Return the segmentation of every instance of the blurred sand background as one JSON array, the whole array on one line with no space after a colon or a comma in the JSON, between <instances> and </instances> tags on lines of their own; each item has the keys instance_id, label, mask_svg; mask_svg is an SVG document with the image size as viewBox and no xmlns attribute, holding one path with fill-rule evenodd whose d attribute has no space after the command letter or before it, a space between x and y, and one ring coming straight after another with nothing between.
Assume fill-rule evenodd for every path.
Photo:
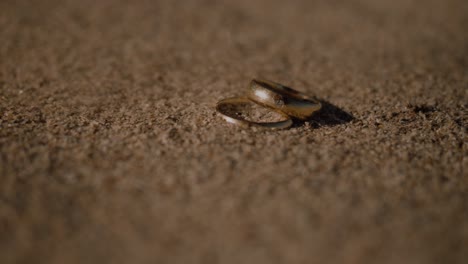
<instances>
[{"instance_id":1,"label":"blurred sand background","mask_svg":"<svg viewBox=\"0 0 468 264\"><path fill-rule=\"evenodd\" d=\"M263 0L205 1L22 1L4 0L0 2L0 263L426 263L468 263L468 179L467 175L468 71L468 1L389 1L269 1ZM308 121L282 131L241 130L225 123L213 110L218 99L242 94L252 77L268 78L314 95L325 102L324 110Z\"/></svg>"}]
</instances>

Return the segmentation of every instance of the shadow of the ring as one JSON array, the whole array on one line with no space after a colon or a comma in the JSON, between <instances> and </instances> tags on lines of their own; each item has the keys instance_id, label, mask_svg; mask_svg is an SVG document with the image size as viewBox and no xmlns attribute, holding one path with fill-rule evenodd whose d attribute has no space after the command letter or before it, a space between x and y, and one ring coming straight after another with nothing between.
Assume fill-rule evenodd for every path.
<instances>
[{"instance_id":1,"label":"shadow of the ring","mask_svg":"<svg viewBox=\"0 0 468 264\"><path fill-rule=\"evenodd\" d=\"M355 119L353 115L345 111L325 100L321 99L316 99L322 104L322 108L308 119L304 121L296 121L294 126L300 126L304 122L308 122L315 128L323 126L334 126L344 124L350 122Z\"/></svg>"}]
</instances>

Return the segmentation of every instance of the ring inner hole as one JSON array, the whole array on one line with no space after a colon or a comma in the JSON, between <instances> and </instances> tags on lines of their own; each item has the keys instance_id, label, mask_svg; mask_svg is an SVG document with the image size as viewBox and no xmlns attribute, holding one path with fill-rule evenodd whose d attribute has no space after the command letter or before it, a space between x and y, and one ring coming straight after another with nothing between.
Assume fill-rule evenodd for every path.
<instances>
[{"instance_id":1,"label":"ring inner hole","mask_svg":"<svg viewBox=\"0 0 468 264\"><path fill-rule=\"evenodd\" d=\"M223 112L230 116L241 119L254 122L276 122L285 120L285 117L275 111L265 107L259 105L252 102L246 102L244 103L233 104L223 105L222 108Z\"/></svg>"}]
</instances>

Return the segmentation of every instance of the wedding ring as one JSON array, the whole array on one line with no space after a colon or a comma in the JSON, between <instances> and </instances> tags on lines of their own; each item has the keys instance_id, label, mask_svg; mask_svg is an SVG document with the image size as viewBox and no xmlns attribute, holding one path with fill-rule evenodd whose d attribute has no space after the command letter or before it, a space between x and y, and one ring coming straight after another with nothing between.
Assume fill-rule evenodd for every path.
<instances>
[{"instance_id":1,"label":"wedding ring","mask_svg":"<svg viewBox=\"0 0 468 264\"><path fill-rule=\"evenodd\" d=\"M250 84L249 90L247 94L248 98L258 104L274 109L279 110L292 117L302 120L306 120L315 112L321 108L321 103L316 100L305 95L304 94L293 89L277 83L265 80L253 79Z\"/></svg>"},{"instance_id":2,"label":"wedding ring","mask_svg":"<svg viewBox=\"0 0 468 264\"><path fill-rule=\"evenodd\" d=\"M233 114L228 113L224 108L230 106L235 105L239 105L252 103L252 101L245 97L234 97L230 98L224 99L218 102L216 106L216 109L227 122L238 125L244 127L258 127L276 129L282 129L287 128L291 126L293 122L289 116L282 112L272 109L270 110L274 111L284 117L284 120L275 122L256 122L247 120Z\"/></svg>"}]
</instances>

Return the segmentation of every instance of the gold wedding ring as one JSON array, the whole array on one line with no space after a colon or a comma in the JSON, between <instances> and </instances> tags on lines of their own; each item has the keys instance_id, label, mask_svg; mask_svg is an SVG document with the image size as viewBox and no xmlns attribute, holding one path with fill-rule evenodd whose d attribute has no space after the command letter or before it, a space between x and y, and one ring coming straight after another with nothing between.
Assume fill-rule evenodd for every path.
<instances>
[{"instance_id":1,"label":"gold wedding ring","mask_svg":"<svg viewBox=\"0 0 468 264\"><path fill-rule=\"evenodd\" d=\"M243 104L248 104L253 102L245 97L235 97L224 99L218 102L216 106L216 109L222 116L227 122L235 124L244 127L258 127L276 129L282 129L290 127L293 123L291 118L286 114L280 111L272 109L270 110L274 111L284 117L284 120L276 122L255 122L247 120L233 114L228 113L224 108L229 106Z\"/></svg>"},{"instance_id":2,"label":"gold wedding ring","mask_svg":"<svg viewBox=\"0 0 468 264\"><path fill-rule=\"evenodd\" d=\"M292 117L302 120L306 120L315 112L321 108L321 103L316 100L305 95L304 94L293 89L277 83L265 80L252 79L247 96L249 99L256 103L282 112Z\"/></svg>"}]
</instances>

